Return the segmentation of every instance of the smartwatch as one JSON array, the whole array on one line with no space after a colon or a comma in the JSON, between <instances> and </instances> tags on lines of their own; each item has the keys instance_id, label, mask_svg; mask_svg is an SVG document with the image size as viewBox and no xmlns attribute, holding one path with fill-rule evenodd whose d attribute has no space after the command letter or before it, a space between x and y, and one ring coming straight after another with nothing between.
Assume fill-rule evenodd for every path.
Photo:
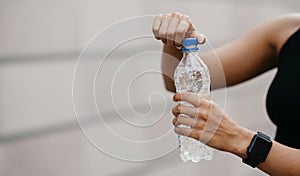
<instances>
[{"instance_id":1,"label":"smartwatch","mask_svg":"<svg viewBox=\"0 0 300 176\"><path fill-rule=\"evenodd\" d=\"M270 150L272 146L272 142L269 136L266 135L261 132L257 132L253 137L250 144L247 149L247 158L244 158L242 161L247 164L254 168L258 166L258 164L265 161Z\"/></svg>"}]
</instances>

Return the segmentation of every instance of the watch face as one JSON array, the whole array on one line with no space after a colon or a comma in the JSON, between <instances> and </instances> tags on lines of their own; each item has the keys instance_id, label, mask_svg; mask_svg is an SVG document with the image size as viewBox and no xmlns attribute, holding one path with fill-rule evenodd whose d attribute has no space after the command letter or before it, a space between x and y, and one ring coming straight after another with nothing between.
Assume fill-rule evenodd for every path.
<instances>
[{"instance_id":1,"label":"watch face","mask_svg":"<svg viewBox=\"0 0 300 176\"><path fill-rule=\"evenodd\" d=\"M270 149L272 145L272 143L270 139L262 138L259 136L255 136L255 138L253 142L254 145L250 148L249 153L251 155L257 159L262 161L265 160L266 156L267 156Z\"/></svg>"}]
</instances>

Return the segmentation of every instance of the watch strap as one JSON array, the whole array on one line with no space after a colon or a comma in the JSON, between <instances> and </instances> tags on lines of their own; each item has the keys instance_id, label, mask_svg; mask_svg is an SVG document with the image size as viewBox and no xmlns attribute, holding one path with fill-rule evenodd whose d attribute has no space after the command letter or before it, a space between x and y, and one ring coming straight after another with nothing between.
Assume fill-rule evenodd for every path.
<instances>
[{"instance_id":1,"label":"watch strap","mask_svg":"<svg viewBox=\"0 0 300 176\"><path fill-rule=\"evenodd\" d=\"M260 162L260 161L254 158L251 158L247 157L249 158L244 158L242 161L250 166L254 168L257 167Z\"/></svg>"}]
</instances>

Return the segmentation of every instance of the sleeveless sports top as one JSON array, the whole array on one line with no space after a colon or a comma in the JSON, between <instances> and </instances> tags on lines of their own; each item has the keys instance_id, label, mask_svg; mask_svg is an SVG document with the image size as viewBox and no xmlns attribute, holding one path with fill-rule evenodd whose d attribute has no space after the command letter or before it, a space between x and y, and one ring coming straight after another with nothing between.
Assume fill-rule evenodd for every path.
<instances>
[{"instance_id":1,"label":"sleeveless sports top","mask_svg":"<svg viewBox=\"0 0 300 176\"><path fill-rule=\"evenodd\" d=\"M300 123L297 122L300 120L300 28L295 33L291 35L281 49L279 55L279 60L278 69L273 81L268 91L266 102L266 106L268 114L273 123L277 126L275 141L291 147L300 149Z\"/></svg>"}]
</instances>

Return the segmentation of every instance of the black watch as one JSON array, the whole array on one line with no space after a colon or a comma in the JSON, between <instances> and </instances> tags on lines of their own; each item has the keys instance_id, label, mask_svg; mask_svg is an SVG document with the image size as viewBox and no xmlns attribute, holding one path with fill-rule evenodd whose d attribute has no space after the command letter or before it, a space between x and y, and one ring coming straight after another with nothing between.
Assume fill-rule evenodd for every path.
<instances>
[{"instance_id":1,"label":"black watch","mask_svg":"<svg viewBox=\"0 0 300 176\"><path fill-rule=\"evenodd\" d=\"M247 164L254 168L257 167L258 164L265 161L270 150L272 146L272 142L270 138L270 137L260 132L257 132L252 139L250 144L247 149L247 158L244 158L242 161Z\"/></svg>"}]
</instances>

